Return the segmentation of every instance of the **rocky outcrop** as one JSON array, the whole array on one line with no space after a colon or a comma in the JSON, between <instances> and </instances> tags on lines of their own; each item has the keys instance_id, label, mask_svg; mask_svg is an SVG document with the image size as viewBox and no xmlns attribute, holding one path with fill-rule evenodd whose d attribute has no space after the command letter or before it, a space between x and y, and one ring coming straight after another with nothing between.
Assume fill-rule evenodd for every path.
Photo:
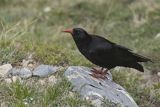
<instances>
[{"instance_id":1,"label":"rocky outcrop","mask_svg":"<svg viewBox=\"0 0 160 107\"><path fill-rule=\"evenodd\" d=\"M91 74L90 69L86 67L82 67L72 66L65 71L65 75L72 84L74 86L74 90L80 93L81 97L86 99L91 100L92 104L98 106L96 107L100 107L102 103L106 101L110 103L112 106L121 105L119 106L130 107L138 107L134 100L133 99L128 93L125 89L118 84L117 84L113 81L112 80L112 76L110 72L109 75L105 75L110 79L105 79L105 80L93 78L93 77L88 74Z\"/></svg>"}]
</instances>

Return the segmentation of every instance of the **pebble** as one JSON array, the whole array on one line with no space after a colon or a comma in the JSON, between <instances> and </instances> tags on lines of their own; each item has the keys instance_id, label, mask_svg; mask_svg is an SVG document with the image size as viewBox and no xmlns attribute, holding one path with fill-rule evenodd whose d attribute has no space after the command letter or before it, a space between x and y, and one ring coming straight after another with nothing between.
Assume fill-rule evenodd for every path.
<instances>
[{"instance_id":1,"label":"pebble","mask_svg":"<svg viewBox=\"0 0 160 107\"><path fill-rule=\"evenodd\" d=\"M153 38L156 39L160 38L160 33L159 33Z\"/></svg>"},{"instance_id":2,"label":"pebble","mask_svg":"<svg viewBox=\"0 0 160 107\"><path fill-rule=\"evenodd\" d=\"M56 72L56 71L60 68L56 66L44 65L40 65L36 68L35 69L33 72L33 76L43 77L47 77L47 76Z\"/></svg>"},{"instance_id":3,"label":"pebble","mask_svg":"<svg viewBox=\"0 0 160 107\"><path fill-rule=\"evenodd\" d=\"M48 5L47 7L45 7L43 11L47 13L51 11L51 9Z\"/></svg>"},{"instance_id":4,"label":"pebble","mask_svg":"<svg viewBox=\"0 0 160 107\"><path fill-rule=\"evenodd\" d=\"M157 73L158 77L160 77L160 72Z\"/></svg>"},{"instance_id":5,"label":"pebble","mask_svg":"<svg viewBox=\"0 0 160 107\"><path fill-rule=\"evenodd\" d=\"M8 73L9 76L18 76L22 78L28 78L32 76L32 72L27 68L12 68Z\"/></svg>"},{"instance_id":6,"label":"pebble","mask_svg":"<svg viewBox=\"0 0 160 107\"><path fill-rule=\"evenodd\" d=\"M11 78L12 82L16 82L17 81L21 82L21 78L18 76L14 76Z\"/></svg>"},{"instance_id":7,"label":"pebble","mask_svg":"<svg viewBox=\"0 0 160 107\"><path fill-rule=\"evenodd\" d=\"M0 66L0 77L5 77L10 69L12 69L12 65L10 64L7 64Z\"/></svg>"},{"instance_id":8,"label":"pebble","mask_svg":"<svg viewBox=\"0 0 160 107\"><path fill-rule=\"evenodd\" d=\"M48 82L51 86L52 85L56 84L57 80L57 78L53 75L48 78Z\"/></svg>"}]
</instances>

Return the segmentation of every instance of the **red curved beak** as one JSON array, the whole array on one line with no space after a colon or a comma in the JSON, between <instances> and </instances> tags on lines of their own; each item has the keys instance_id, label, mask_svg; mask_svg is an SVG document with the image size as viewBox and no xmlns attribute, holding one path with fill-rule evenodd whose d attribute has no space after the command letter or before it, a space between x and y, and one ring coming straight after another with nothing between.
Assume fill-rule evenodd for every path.
<instances>
[{"instance_id":1,"label":"red curved beak","mask_svg":"<svg viewBox=\"0 0 160 107\"><path fill-rule=\"evenodd\" d=\"M63 32L70 33L72 34L73 33L73 29L65 29L67 30L63 30Z\"/></svg>"}]
</instances>

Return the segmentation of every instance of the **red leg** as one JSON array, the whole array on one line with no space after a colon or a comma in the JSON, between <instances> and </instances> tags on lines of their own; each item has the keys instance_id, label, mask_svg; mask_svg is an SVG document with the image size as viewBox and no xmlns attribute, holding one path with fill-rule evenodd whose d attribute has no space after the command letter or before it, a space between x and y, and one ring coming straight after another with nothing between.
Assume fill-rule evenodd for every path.
<instances>
[{"instance_id":1,"label":"red leg","mask_svg":"<svg viewBox=\"0 0 160 107\"><path fill-rule=\"evenodd\" d=\"M103 72L103 68L100 69L96 68L93 67L91 71L96 74L102 74Z\"/></svg>"},{"instance_id":2,"label":"red leg","mask_svg":"<svg viewBox=\"0 0 160 107\"><path fill-rule=\"evenodd\" d=\"M104 79L102 80L109 79L105 76L100 74L96 74L95 73L91 74L88 74L95 78L100 79Z\"/></svg>"},{"instance_id":3,"label":"red leg","mask_svg":"<svg viewBox=\"0 0 160 107\"><path fill-rule=\"evenodd\" d=\"M108 74L109 76L108 69L102 68L103 69L101 74L104 75Z\"/></svg>"},{"instance_id":4,"label":"red leg","mask_svg":"<svg viewBox=\"0 0 160 107\"><path fill-rule=\"evenodd\" d=\"M106 75L108 72L107 73L108 70L103 68L99 69L94 68L93 67L91 71L94 73L90 74L90 75L95 78L100 79L98 78L103 79L107 79Z\"/></svg>"},{"instance_id":5,"label":"red leg","mask_svg":"<svg viewBox=\"0 0 160 107\"><path fill-rule=\"evenodd\" d=\"M104 68L99 69L93 68L92 69L91 71L96 74L100 74L105 75L109 73L107 71L109 70Z\"/></svg>"}]
</instances>

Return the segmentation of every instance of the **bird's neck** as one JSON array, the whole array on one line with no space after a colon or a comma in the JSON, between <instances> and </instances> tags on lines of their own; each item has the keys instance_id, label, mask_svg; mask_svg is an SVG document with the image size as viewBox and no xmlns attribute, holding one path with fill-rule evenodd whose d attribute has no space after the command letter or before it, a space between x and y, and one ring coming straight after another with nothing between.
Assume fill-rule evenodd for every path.
<instances>
[{"instance_id":1,"label":"bird's neck","mask_svg":"<svg viewBox=\"0 0 160 107\"><path fill-rule=\"evenodd\" d=\"M87 37L83 39L78 39L74 38L74 40L77 46L80 51L85 50L86 50L90 43L92 39L93 38Z\"/></svg>"}]
</instances>

